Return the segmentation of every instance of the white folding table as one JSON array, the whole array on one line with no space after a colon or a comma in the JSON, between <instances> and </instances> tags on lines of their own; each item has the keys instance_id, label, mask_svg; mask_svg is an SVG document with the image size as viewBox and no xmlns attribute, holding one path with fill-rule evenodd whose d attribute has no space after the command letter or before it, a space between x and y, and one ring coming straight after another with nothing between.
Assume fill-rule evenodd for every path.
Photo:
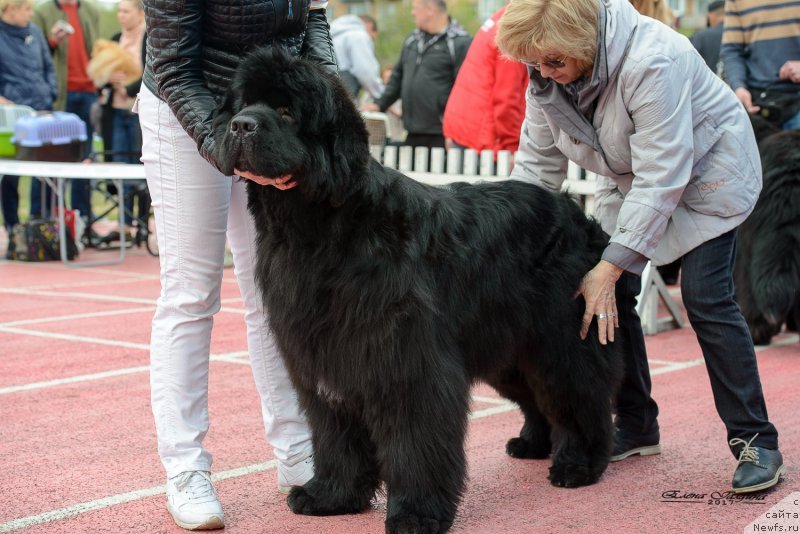
<instances>
[{"instance_id":1,"label":"white folding table","mask_svg":"<svg viewBox=\"0 0 800 534\"><path fill-rule=\"evenodd\" d=\"M58 206L58 223L61 261L71 267L84 267L114 264L122 262L125 256L126 247L125 242L121 243L119 256L110 260L71 262L67 260L64 184L66 179L92 179L111 180L117 186L117 193L122 199L123 191L123 182L127 180L145 180L144 165L119 163L71 163L27 161L0 159L0 175L14 175L40 177L50 182L55 181L53 185L56 194ZM124 228L124 209L121 202L118 211L120 229Z\"/></svg>"}]
</instances>

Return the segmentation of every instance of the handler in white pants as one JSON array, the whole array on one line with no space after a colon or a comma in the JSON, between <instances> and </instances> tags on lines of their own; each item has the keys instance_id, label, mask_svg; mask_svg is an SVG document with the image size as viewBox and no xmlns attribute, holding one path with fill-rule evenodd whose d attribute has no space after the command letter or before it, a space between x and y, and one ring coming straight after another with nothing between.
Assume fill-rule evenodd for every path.
<instances>
[{"instance_id":1,"label":"handler in white pants","mask_svg":"<svg viewBox=\"0 0 800 534\"><path fill-rule=\"evenodd\" d=\"M293 485L303 485L313 474L310 432L297 403L297 399L273 336L266 324L267 318L254 278L255 231L253 221L246 207L246 180L225 176L199 155L196 143L184 130L167 104L156 97L143 85L139 98L138 107L143 136L142 159L154 209L159 250L161 291L152 325L151 350L151 395L158 439L158 451L169 480L167 486L168 506L176 522L185 528L222 528L222 512L208 474L212 464L212 454L201 445L209 427L208 408L208 377L211 333L214 315L219 309L226 235L234 258L234 270L244 302L248 349L254 378L260 396L266 435L278 461L278 485L283 492Z\"/></svg>"}]
</instances>

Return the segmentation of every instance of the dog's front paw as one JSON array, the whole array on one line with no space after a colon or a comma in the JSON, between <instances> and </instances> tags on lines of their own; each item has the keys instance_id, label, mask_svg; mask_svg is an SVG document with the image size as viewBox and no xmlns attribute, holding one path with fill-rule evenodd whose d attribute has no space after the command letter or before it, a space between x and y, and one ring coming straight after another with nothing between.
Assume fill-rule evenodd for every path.
<instances>
[{"instance_id":1,"label":"dog's front paw","mask_svg":"<svg viewBox=\"0 0 800 534\"><path fill-rule=\"evenodd\" d=\"M562 463L551 465L548 478L552 485L559 487L567 487L567 488L584 486L596 483L599 479L602 471L598 472L585 465Z\"/></svg>"},{"instance_id":2,"label":"dog's front paw","mask_svg":"<svg viewBox=\"0 0 800 534\"><path fill-rule=\"evenodd\" d=\"M324 515L319 512L318 508L315 504L315 499L302 487L296 486L291 489L289 494L287 497L287 503L289 507L295 514L310 515Z\"/></svg>"},{"instance_id":3,"label":"dog's front paw","mask_svg":"<svg viewBox=\"0 0 800 534\"><path fill-rule=\"evenodd\" d=\"M776 329L767 322L762 319L759 319L748 325L750 330L753 342L756 345L769 345L773 336L777 333Z\"/></svg>"},{"instance_id":4,"label":"dog's front paw","mask_svg":"<svg viewBox=\"0 0 800 534\"><path fill-rule=\"evenodd\" d=\"M386 519L385 528L387 534L433 534L446 532L450 527L452 523L448 522L443 522L434 518L419 517L413 514L399 514Z\"/></svg>"},{"instance_id":5,"label":"dog's front paw","mask_svg":"<svg viewBox=\"0 0 800 534\"><path fill-rule=\"evenodd\" d=\"M518 437L509 439L506 445L506 453L511 457L523 459L543 459L548 458L551 452L551 445L549 440L537 441L533 441Z\"/></svg>"},{"instance_id":6,"label":"dog's front paw","mask_svg":"<svg viewBox=\"0 0 800 534\"><path fill-rule=\"evenodd\" d=\"M333 491L325 490L323 485L308 483L303 487L296 486L292 488L287 498L287 504L295 514L320 516L350 514L358 513L369 507L369 498L356 498L352 496L338 494Z\"/></svg>"}]
</instances>

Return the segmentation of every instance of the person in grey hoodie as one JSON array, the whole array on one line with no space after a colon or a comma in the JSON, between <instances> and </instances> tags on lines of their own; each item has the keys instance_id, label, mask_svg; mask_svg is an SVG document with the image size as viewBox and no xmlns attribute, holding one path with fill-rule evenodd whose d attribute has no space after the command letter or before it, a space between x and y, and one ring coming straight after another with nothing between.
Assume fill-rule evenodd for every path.
<instances>
[{"instance_id":1,"label":"person in grey hoodie","mask_svg":"<svg viewBox=\"0 0 800 534\"><path fill-rule=\"evenodd\" d=\"M611 460L660 453L657 403L651 397L651 385L641 324L634 307L641 282L639 277L648 260L659 266L683 256L682 299L705 358L717 410L726 427L730 449L738 461L732 483L732 492L758 491L775 485L786 470L778 446L778 433L768 418L752 341L735 299L732 274L736 228L754 208L762 184L759 155L749 118L731 89L709 69L690 42L671 28L638 13L627 0L513 0L500 22L497 41L502 53L528 64L530 77L526 113L512 177L559 191L565 178L568 159L597 174L596 216L611 239L599 263L585 276L578 293L586 300L582 336L586 336L591 322L597 320L600 343L613 342L617 332L626 361L626 375L617 399L616 440Z\"/></svg>"},{"instance_id":2,"label":"person in grey hoodie","mask_svg":"<svg viewBox=\"0 0 800 534\"><path fill-rule=\"evenodd\" d=\"M377 35L377 23L373 18L367 15L348 15L337 17L330 25L330 31L341 79L352 97L356 99L361 88L375 101L385 89L380 77L380 65L375 55L374 48L374 40Z\"/></svg>"}]
</instances>

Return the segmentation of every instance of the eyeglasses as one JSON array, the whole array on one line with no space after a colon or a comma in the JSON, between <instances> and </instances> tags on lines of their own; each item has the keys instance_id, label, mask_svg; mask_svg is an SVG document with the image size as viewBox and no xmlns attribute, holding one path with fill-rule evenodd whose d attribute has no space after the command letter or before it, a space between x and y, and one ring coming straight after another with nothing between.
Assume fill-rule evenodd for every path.
<instances>
[{"instance_id":1,"label":"eyeglasses","mask_svg":"<svg viewBox=\"0 0 800 534\"><path fill-rule=\"evenodd\" d=\"M559 60L552 59L539 62L528 61L523 59L517 59L522 63L532 68L537 70L541 70L541 65L543 64L548 67L552 69L560 69L566 66L566 62L567 56L565 56Z\"/></svg>"}]
</instances>

